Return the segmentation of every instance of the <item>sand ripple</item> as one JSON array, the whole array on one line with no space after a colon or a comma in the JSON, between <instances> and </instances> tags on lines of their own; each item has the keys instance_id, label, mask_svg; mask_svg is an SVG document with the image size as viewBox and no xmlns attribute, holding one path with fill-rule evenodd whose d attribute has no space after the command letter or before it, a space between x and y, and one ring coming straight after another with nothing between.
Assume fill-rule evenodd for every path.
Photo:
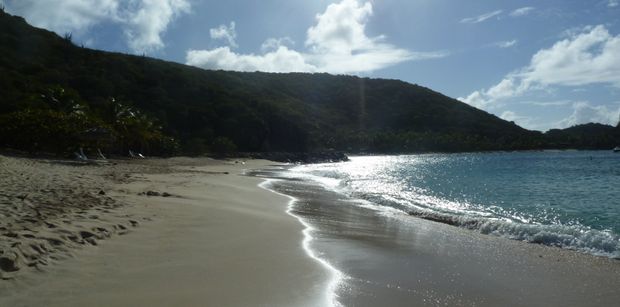
<instances>
[{"instance_id":1,"label":"sand ripple","mask_svg":"<svg viewBox=\"0 0 620 307\"><path fill-rule=\"evenodd\" d=\"M138 168L143 172L146 166L127 163L106 163L95 165L86 165L65 161L35 160L0 156L0 278L5 280L14 278L24 271L32 269L41 270L50 263L70 256L73 249L86 245L97 245L98 241L114 235L123 235L149 217L132 216L122 209L128 205L109 196L113 183L130 181ZM162 171L152 167L150 171Z\"/></svg>"}]
</instances>

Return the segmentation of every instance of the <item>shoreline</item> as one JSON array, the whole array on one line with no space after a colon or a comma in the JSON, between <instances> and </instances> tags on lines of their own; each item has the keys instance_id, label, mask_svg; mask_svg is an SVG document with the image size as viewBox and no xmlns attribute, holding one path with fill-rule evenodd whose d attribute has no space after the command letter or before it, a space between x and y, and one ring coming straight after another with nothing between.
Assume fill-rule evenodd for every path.
<instances>
[{"instance_id":1,"label":"shoreline","mask_svg":"<svg viewBox=\"0 0 620 307\"><path fill-rule=\"evenodd\" d=\"M299 201L299 200L292 196L281 193L270 187L274 179L267 179L257 185L261 188L276 194L289 198L289 201L287 205L286 213L297 220L304 228L302 231L303 237L302 246L307 256L313 260L321 264L330 274L330 279L328 283L324 294L326 298L325 306L340 307L341 305L337 298L336 291L341 282L346 276L340 271L324 259L317 255L310 245L313 239L312 234L316 229L314 228L301 217L294 214L293 211L295 203Z\"/></svg>"},{"instance_id":2,"label":"shoreline","mask_svg":"<svg viewBox=\"0 0 620 307\"><path fill-rule=\"evenodd\" d=\"M536 244L560 248L573 251L620 260L620 243L618 235L619 228L608 221L605 225L582 224L578 221L572 225L573 220L561 223L549 223L535 215L527 216L528 212L521 212L517 210L511 212L498 214L492 210L482 210L474 205L473 214L450 209L442 210L442 206L451 207L460 207L462 199L451 200L449 197L444 199L435 196L431 193L421 193L405 191L402 196L393 194L388 191L386 197L376 193L364 186L364 180L373 180L368 178L358 182L353 179L354 183L350 186L347 182L350 171L357 172L352 176L359 176L360 159L367 158L363 156L351 156L351 166L343 165L342 173L338 163L319 164L315 167L311 165L300 165L291 168L290 175L276 175L284 179L309 180L319 182L329 190L344 194L348 197L355 198L384 210L396 210L414 218L418 218L453 226L483 234ZM612 155L607 152L590 152L589 160L593 161L592 154L605 154L605 158ZM401 158L393 156L376 156L380 158ZM499 152L495 154L488 154L484 156L495 156L503 154ZM615 186L607 186L607 190L614 191ZM363 187L360 189L353 188L356 184ZM601 218L609 220L609 215ZM595 161L602 157L594 156ZM391 185L386 181L381 184ZM428 185L425 189L432 190ZM422 156L404 156L406 157L418 157ZM447 155L441 154L442 159ZM465 206L469 205L465 199ZM611 206L616 203L612 201Z\"/></svg>"},{"instance_id":3,"label":"shoreline","mask_svg":"<svg viewBox=\"0 0 620 307\"><path fill-rule=\"evenodd\" d=\"M265 179L242 175L244 169L268 167L272 162L251 160L247 164L212 161L203 166L194 159L173 159L155 163L171 164L173 171L150 174L137 173L134 180L117 184L108 194L128 204L127 213L149 213L153 220L141 224L139 230L123 236L116 236L99 244L74 250L69 257L44 268L44 273L33 271L24 272L15 280L0 284L0 305L23 306L41 305L52 306L82 305L95 306L121 306L134 305L167 306L178 304L186 306L218 305L235 306L323 306L327 298L325 290L332 276L323 265L310 257L304 248L304 225L287 213L290 198L272 192L259 186ZM161 196L144 196L147 191L159 192ZM162 192L170 193L170 197L161 197Z\"/></svg>"},{"instance_id":4,"label":"shoreline","mask_svg":"<svg viewBox=\"0 0 620 307\"><path fill-rule=\"evenodd\" d=\"M111 198L120 204L119 211L102 212L94 222L76 225L78 230L95 228L112 213L124 218L140 219L139 228L124 235L111 234L111 239L95 241L70 250L65 257L35 270L23 270L14 281L0 281L0 305L23 306L41 305L52 306L82 305L97 306L121 306L134 305L167 306L177 304L188 306L215 305L238 306L381 306L432 306L440 304L490 306L503 305L562 306L609 305L620 300L620 261L542 245L509 240L398 213L381 213L367 205L308 181L287 179L281 168L269 161L256 160L227 162L208 159L174 158L95 166L83 166L83 192L99 184ZM74 184L76 165L53 165L51 169L57 181L49 184ZM93 179L102 174L105 169L105 180ZM69 193L60 186L58 194ZM38 169L36 161L27 159Z\"/></svg>"},{"instance_id":5,"label":"shoreline","mask_svg":"<svg viewBox=\"0 0 620 307\"><path fill-rule=\"evenodd\" d=\"M437 304L491 306L504 305L553 306L614 305L620 298L616 290L620 285L620 263L616 260L538 244L534 244L481 234L465 229L409 216L401 212L385 213L338 193L327 190L318 183L296 179L288 182L284 174L275 172L274 189L297 199L290 210L313 229L312 249L345 276L336 288L335 295L343 306L376 306L380 304L392 306L433 306Z\"/></svg>"}]
</instances>

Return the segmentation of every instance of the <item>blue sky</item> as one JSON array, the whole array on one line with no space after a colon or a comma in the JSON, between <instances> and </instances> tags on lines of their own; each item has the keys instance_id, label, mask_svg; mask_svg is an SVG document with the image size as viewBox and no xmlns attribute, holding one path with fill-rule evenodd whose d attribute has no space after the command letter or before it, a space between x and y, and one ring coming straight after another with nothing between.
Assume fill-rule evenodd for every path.
<instances>
[{"instance_id":1,"label":"blue sky","mask_svg":"<svg viewBox=\"0 0 620 307\"><path fill-rule=\"evenodd\" d=\"M396 79L426 86L528 128L544 131L592 121L616 125L620 115L620 0L564 0L532 1L480 0L265 0L261 1L159 0L0 0L8 12L25 17L30 23L62 34L71 32L76 43L99 49L141 54L210 69L283 72L290 71L324 72Z\"/></svg>"}]
</instances>

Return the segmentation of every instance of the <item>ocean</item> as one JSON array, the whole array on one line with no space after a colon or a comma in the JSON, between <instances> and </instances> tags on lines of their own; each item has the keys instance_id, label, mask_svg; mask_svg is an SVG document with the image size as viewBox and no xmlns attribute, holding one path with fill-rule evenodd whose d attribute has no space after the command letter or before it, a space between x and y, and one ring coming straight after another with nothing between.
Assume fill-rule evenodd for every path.
<instances>
[{"instance_id":1,"label":"ocean","mask_svg":"<svg viewBox=\"0 0 620 307\"><path fill-rule=\"evenodd\" d=\"M620 258L620 154L609 151L544 151L540 152L515 152L405 155L395 156L363 156L351 157L351 162L303 165L291 168L287 176L318 182L326 188L354 199L365 200L361 204L372 207L379 212L391 214L395 211L472 230L485 234L570 249L613 258Z\"/></svg>"},{"instance_id":2,"label":"ocean","mask_svg":"<svg viewBox=\"0 0 620 307\"><path fill-rule=\"evenodd\" d=\"M254 171L250 175L266 178L263 187L291 197L288 213L297 218L306 228L302 245L308 255L321 263L333 276L326 289L335 306L563 306L614 305L620 298L617 290L620 285L620 200L620 155L604 151L545 151L381 156L353 156L349 162L286 166Z\"/></svg>"}]
</instances>

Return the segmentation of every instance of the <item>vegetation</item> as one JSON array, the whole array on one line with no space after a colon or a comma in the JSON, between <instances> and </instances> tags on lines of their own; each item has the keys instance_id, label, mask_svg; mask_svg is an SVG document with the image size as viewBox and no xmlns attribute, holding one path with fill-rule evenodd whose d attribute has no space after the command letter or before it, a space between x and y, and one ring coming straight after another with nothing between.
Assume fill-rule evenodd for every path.
<instances>
[{"instance_id":1,"label":"vegetation","mask_svg":"<svg viewBox=\"0 0 620 307\"><path fill-rule=\"evenodd\" d=\"M0 12L0 137L0 146L32 151L71 152L81 147L125 154L130 150L151 154L257 152L305 152L331 149L358 152L393 152L507 150L548 148L555 146L603 148L614 142L619 143L618 128L607 129L596 143L570 132L545 134L526 130L512 123L426 88L396 80L373 79L323 74L290 73L282 74L211 71L145 57L99 51L74 46L70 32L62 38L51 32L31 27L23 19Z\"/></svg>"},{"instance_id":2,"label":"vegetation","mask_svg":"<svg viewBox=\"0 0 620 307\"><path fill-rule=\"evenodd\" d=\"M5 146L31 151L29 152L46 151L61 154L74 151L78 148L90 149L94 151L98 149L110 152L125 153L131 149L154 154L167 154L175 152L177 146L174 140L165 136L152 118L118 102L114 98L99 104L87 104L79 99L78 93L56 86L43 90L44 94L36 95L28 98L22 109L0 115L0 138Z\"/></svg>"},{"instance_id":3,"label":"vegetation","mask_svg":"<svg viewBox=\"0 0 620 307\"><path fill-rule=\"evenodd\" d=\"M609 149L620 145L620 121L617 127L593 123L574 126L563 130L553 129L547 132L546 135L550 147L561 149L570 148L593 149Z\"/></svg>"}]
</instances>

